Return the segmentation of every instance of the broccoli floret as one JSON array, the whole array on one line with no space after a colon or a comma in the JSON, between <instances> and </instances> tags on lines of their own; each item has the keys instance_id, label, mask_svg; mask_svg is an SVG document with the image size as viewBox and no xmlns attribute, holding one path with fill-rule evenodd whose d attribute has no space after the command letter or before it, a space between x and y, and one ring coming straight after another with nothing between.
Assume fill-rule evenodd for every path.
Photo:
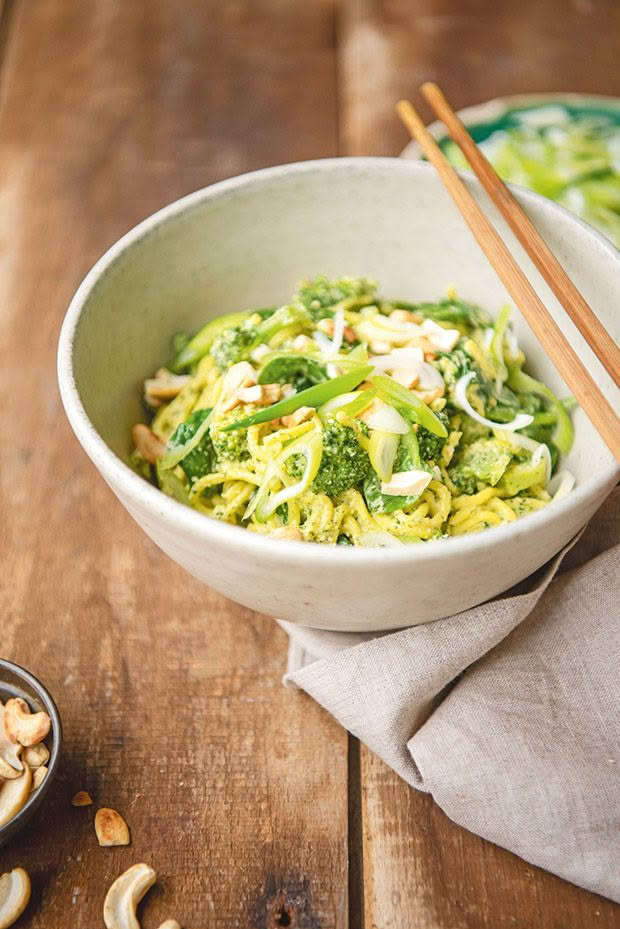
<instances>
[{"instance_id":1,"label":"broccoli floret","mask_svg":"<svg viewBox=\"0 0 620 929\"><path fill-rule=\"evenodd\" d=\"M477 488L477 480L494 486L499 482L511 461L513 456L511 450L505 445L494 439L479 439L460 453L455 464L449 471L449 475L454 484L463 492L469 494L475 493Z\"/></svg>"},{"instance_id":2,"label":"broccoli floret","mask_svg":"<svg viewBox=\"0 0 620 929\"><path fill-rule=\"evenodd\" d=\"M425 460L430 460L437 461L448 437L440 437L432 433L422 426L418 426L417 433L418 444L421 458ZM448 416L442 410L434 414L446 428L449 433L450 428L450 421Z\"/></svg>"},{"instance_id":3,"label":"broccoli floret","mask_svg":"<svg viewBox=\"0 0 620 929\"><path fill-rule=\"evenodd\" d=\"M249 457L249 451L247 441L247 428L242 428L228 432L223 431L223 427L247 416L247 410L243 405L229 412L218 416L211 424L209 428L210 435L217 458L229 461L243 461Z\"/></svg>"},{"instance_id":4,"label":"broccoli floret","mask_svg":"<svg viewBox=\"0 0 620 929\"><path fill-rule=\"evenodd\" d=\"M218 370L224 371L237 362L247 360L254 349L262 343L267 343L276 333L285 328L289 330L291 336L306 328L312 328L312 319L303 307L291 305L282 307L265 318L258 314L254 314L242 323L224 330L214 340L210 353L215 360Z\"/></svg>"},{"instance_id":5,"label":"broccoli floret","mask_svg":"<svg viewBox=\"0 0 620 929\"><path fill-rule=\"evenodd\" d=\"M323 435L323 451L319 470L310 487L313 492L335 497L347 490L360 484L372 468L367 453L361 446L353 429L336 421L330 421L325 428ZM305 466L305 456L295 455L290 460L288 466L291 475L298 478L302 476Z\"/></svg>"},{"instance_id":6,"label":"broccoli floret","mask_svg":"<svg viewBox=\"0 0 620 929\"><path fill-rule=\"evenodd\" d=\"M451 352L439 354L434 364L442 375L447 388L451 391L460 378L472 371L476 374L476 383L484 387L487 380L483 375L474 359L465 348L466 339L461 339Z\"/></svg>"},{"instance_id":7,"label":"broccoli floret","mask_svg":"<svg viewBox=\"0 0 620 929\"><path fill-rule=\"evenodd\" d=\"M391 307L408 310L438 322L445 322L458 325L465 326L472 330L488 323L488 315L478 306L455 297L443 299L436 303L425 302L416 304L398 300L391 301Z\"/></svg>"},{"instance_id":8,"label":"broccoli floret","mask_svg":"<svg viewBox=\"0 0 620 929\"><path fill-rule=\"evenodd\" d=\"M247 359L253 349L260 343L260 338L257 342L257 326L250 321L246 321L240 325L227 329L216 338L211 348L210 353L214 359L219 370L224 371L237 362Z\"/></svg>"},{"instance_id":9,"label":"broccoli floret","mask_svg":"<svg viewBox=\"0 0 620 929\"><path fill-rule=\"evenodd\" d=\"M354 278L344 277L333 281L324 276L319 276L312 280L303 280L298 286L294 299L305 307L311 313L313 320L317 321L332 314L329 308L344 300L351 299L359 301L359 305L373 302L376 295L376 283L363 278Z\"/></svg>"},{"instance_id":10,"label":"broccoli floret","mask_svg":"<svg viewBox=\"0 0 620 929\"><path fill-rule=\"evenodd\" d=\"M191 484L204 475L213 472L215 465L216 455L208 429L197 446L184 457L179 463L186 476ZM197 409L184 422L179 425L170 438L168 444L171 449L187 444L212 410L208 409Z\"/></svg>"}]
</instances>

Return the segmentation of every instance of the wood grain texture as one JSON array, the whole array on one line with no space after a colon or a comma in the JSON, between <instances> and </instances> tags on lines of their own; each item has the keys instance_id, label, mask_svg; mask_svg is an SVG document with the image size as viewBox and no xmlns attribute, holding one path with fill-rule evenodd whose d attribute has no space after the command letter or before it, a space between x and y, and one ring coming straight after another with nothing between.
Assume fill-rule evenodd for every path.
<instances>
[{"instance_id":1,"label":"wood grain texture","mask_svg":"<svg viewBox=\"0 0 620 929\"><path fill-rule=\"evenodd\" d=\"M394 117L394 102L406 95L420 103L416 88L425 80L437 80L456 108L504 94L564 90L620 95L620 73L617 65L620 7L614 0L596 3L585 0L487 4L484 0L417 0L343 0L339 32L341 151L353 154L395 154L409 141ZM360 929L587 929L618 926L618 906L561 880L453 824L428 796L412 790L362 744L359 766L363 901L352 924ZM422 100L420 109L429 120L435 117Z\"/></svg>"},{"instance_id":2,"label":"wood grain texture","mask_svg":"<svg viewBox=\"0 0 620 929\"><path fill-rule=\"evenodd\" d=\"M408 788L372 754L347 737L310 699L280 687L286 642L273 623L201 587L154 548L111 495L77 445L63 417L55 381L55 347L60 320L77 283L99 254L125 230L165 202L219 178L277 162L349 152L395 154L407 140L392 111L393 102L425 78L438 78L457 106L511 90L576 89L620 94L616 55L618 8L614 0L487 5L483 0L385 0L183 0L97 0L6 0L0 31L0 558L0 653L28 666L46 682L58 700L65 727L66 749L54 796L24 833L0 852L0 873L21 863L33 873L33 901L15 929L98 929L105 890L116 875L137 860L149 861L161 877L141 908L146 928L174 915L186 929L396 929L611 928L617 908L546 874L451 824L429 798ZM133 836L130 848L100 849L92 823L98 805L110 805L125 815ZM91 791L94 806L74 809L69 800L79 788Z\"/></svg>"},{"instance_id":3,"label":"wood grain texture","mask_svg":"<svg viewBox=\"0 0 620 929\"><path fill-rule=\"evenodd\" d=\"M118 874L136 861L148 861L161 877L143 905L144 925L155 926L172 915L187 929L293 926L345 928L347 921L347 735L310 700L281 686L286 639L272 621L236 606L199 585L155 549L112 496L74 440L62 412L55 381L55 352L59 324L73 291L95 258L125 230L162 204L215 179L279 161L336 152L335 79L331 4L315 2L300 10L279 2L71 2L67 0L16 0L2 73L3 108L0 114L0 328L2 572L0 595L0 653L29 667L45 681L57 699L65 727L66 748L53 799L24 833L0 852L0 873L21 863L33 876L33 900L19 925L57 929L98 929L106 889ZM130 848L99 849L93 827L94 812L101 805L114 807L126 818L133 838ZM76 810L69 801L77 789L89 790L94 806Z\"/></svg>"},{"instance_id":4,"label":"wood grain texture","mask_svg":"<svg viewBox=\"0 0 620 929\"><path fill-rule=\"evenodd\" d=\"M504 94L564 91L620 95L620 69L618 65L618 37L620 33L620 4L615 0L496 0L415 0L341 0L338 33L342 147L347 153L391 155L400 151L409 140L406 131L395 122L393 107L398 98L411 97L425 80L438 82L456 110ZM426 103L419 110L430 122L434 117Z\"/></svg>"},{"instance_id":5,"label":"wood grain texture","mask_svg":"<svg viewBox=\"0 0 620 929\"><path fill-rule=\"evenodd\" d=\"M365 929L515 929L613 929L618 926L619 906L551 875L456 825L435 805L431 797L411 789L375 755L362 747L361 767L364 837Z\"/></svg>"}]
</instances>

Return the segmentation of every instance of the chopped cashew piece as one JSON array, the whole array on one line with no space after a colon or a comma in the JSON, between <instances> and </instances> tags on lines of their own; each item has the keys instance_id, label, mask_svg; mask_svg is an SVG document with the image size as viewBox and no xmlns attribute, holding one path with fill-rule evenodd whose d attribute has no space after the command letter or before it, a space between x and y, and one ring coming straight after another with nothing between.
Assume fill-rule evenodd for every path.
<instances>
[{"instance_id":1,"label":"chopped cashew piece","mask_svg":"<svg viewBox=\"0 0 620 929\"><path fill-rule=\"evenodd\" d=\"M328 335L331 338L333 338L335 326L333 318L327 318L327 317L320 320L317 324L317 329ZM355 332L349 327L345 325L343 332L343 339L351 344L357 340ZM303 342L301 347L303 348Z\"/></svg>"},{"instance_id":2,"label":"chopped cashew piece","mask_svg":"<svg viewBox=\"0 0 620 929\"><path fill-rule=\"evenodd\" d=\"M19 867L0 876L0 929L7 929L15 923L26 909L31 895L31 884L29 875L25 869Z\"/></svg>"},{"instance_id":3,"label":"chopped cashew piece","mask_svg":"<svg viewBox=\"0 0 620 929\"><path fill-rule=\"evenodd\" d=\"M45 765L49 759L50 753L46 745L41 743L25 748L22 754L22 759L28 764L30 768L35 769Z\"/></svg>"},{"instance_id":4,"label":"chopped cashew piece","mask_svg":"<svg viewBox=\"0 0 620 929\"><path fill-rule=\"evenodd\" d=\"M154 464L165 454L166 448L165 443L147 426L142 423L133 425L132 432L132 438L135 446L140 455L150 464Z\"/></svg>"},{"instance_id":5,"label":"chopped cashew piece","mask_svg":"<svg viewBox=\"0 0 620 929\"><path fill-rule=\"evenodd\" d=\"M32 774L30 768L24 764L24 770L18 778L4 781L0 786L0 827L8 822L19 812L26 802L30 793L32 781Z\"/></svg>"},{"instance_id":6,"label":"chopped cashew piece","mask_svg":"<svg viewBox=\"0 0 620 929\"><path fill-rule=\"evenodd\" d=\"M301 334L296 337L292 344L294 349L297 351L302 351L312 350L316 348L315 342L308 335Z\"/></svg>"},{"instance_id":7,"label":"chopped cashew piece","mask_svg":"<svg viewBox=\"0 0 620 929\"><path fill-rule=\"evenodd\" d=\"M371 341L369 346L372 353L377 355L388 354L391 350L392 347L389 342L378 340Z\"/></svg>"},{"instance_id":8,"label":"chopped cashew piece","mask_svg":"<svg viewBox=\"0 0 620 929\"><path fill-rule=\"evenodd\" d=\"M248 362L242 361L231 366L226 373L222 382L222 393L234 392L239 388L256 384L256 369Z\"/></svg>"},{"instance_id":9,"label":"chopped cashew piece","mask_svg":"<svg viewBox=\"0 0 620 929\"><path fill-rule=\"evenodd\" d=\"M95 818L95 829L98 841L101 847L120 846L130 845L130 836L128 827L122 816L115 810L108 808L100 808L97 812Z\"/></svg>"},{"instance_id":10,"label":"chopped cashew piece","mask_svg":"<svg viewBox=\"0 0 620 929\"><path fill-rule=\"evenodd\" d=\"M271 354L271 349L265 343L261 343L252 351L250 356L255 363L260 363L263 358L267 355Z\"/></svg>"},{"instance_id":11,"label":"chopped cashew piece","mask_svg":"<svg viewBox=\"0 0 620 929\"><path fill-rule=\"evenodd\" d=\"M145 894L156 881L156 873L151 867L144 863L140 863L131 867L115 880L108 891L105 900L103 910L103 917L106 929L141 929L136 914L137 906Z\"/></svg>"},{"instance_id":12,"label":"chopped cashew piece","mask_svg":"<svg viewBox=\"0 0 620 929\"><path fill-rule=\"evenodd\" d=\"M409 389L413 387L419 381L419 369L413 368L407 369L404 368L400 369L395 369L391 376L396 381Z\"/></svg>"},{"instance_id":13,"label":"chopped cashew piece","mask_svg":"<svg viewBox=\"0 0 620 929\"><path fill-rule=\"evenodd\" d=\"M269 534L271 538L298 541L302 541L302 536L300 530L293 526L283 526L274 530Z\"/></svg>"},{"instance_id":14,"label":"chopped cashew piece","mask_svg":"<svg viewBox=\"0 0 620 929\"><path fill-rule=\"evenodd\" d=\"M280 384L275 383L273 384L255 385L238 389L236 393L237 398L243 403L254 404L261 406L267 406L272 404L279 400L281 393L281 388Z\"/></svg>"},{"instance_id":15,"label":"chopped cashew piece","mask_svg":"<svg viewBox=\"0 0 620 929\"><path fill-rule=\"evenodd\" d=\"M176 375L165 368L161 368L156 373L154 378L146 379L144 383L144 396L147 403L152 407L156 408L176 397L189 381L189 375Z\"/></svg>"},{"instance_id":16,"label":"chopped cashew piece","mask_svg":"<svg viewBox=\"0 0 620 929\"><path fill-rule=\"evenodd\" d=\"M9 739L20 744L25 747L33 746L41 741L49 734L51 723L49 715L42 711L35 713L31 713L30 708L26 702L20 698L10 698L5 705L4 720L5 732Z\"/></svg>"},{"instance_id":17,"label":"chopped cashew piece","mask_svg":"<svg viewBox=\"0 0 620 929\"><path fill-rule=\"evenodd\" d=\"M281 422L284 427L289 428L299 425L309 420L313 416L315 412L314 408L306 406L302 406L292 414L282 417Z\"/></svg>"},{"instance_id":18,"label":"chopped cashew piece","mask_svg":"<svg viewBox=\"0 0 620 929\"><path fill-rule=\"evenodd\" d=\"M410 322L419 324L423 321L423 317L409 310L400 309L396 309L389 315L389 319L398 322Z\"/></svg>"},{"instance_id":19,"label":"chopped cashew piece","mask_svg":"<svg viewBox=\"0 0 620 929\"><path fill-rule=\"evenodd\" d=\"M455 347L461 336L460 330L454 329L447 329L441 326L429 319L425 319L423 323L419 326L420 333L424 335L434 348L442 352L450 352Z\"/></svg>"},{"instance_id":20,"label":"chopped cashew piece","mask_svg":"<svg viewBox=\"0 0 620 929\"><path fill-rule=\"evenodd\" d=\"M382 482L381 487L381 492L386 495L406 496L420 494L428 485L432 479L432 474L422 470L413 469L415 470L394 473L389 482Z\"/></svg>"},{"instance_id":21,"label":"chopped cashew piece","mask_svg":"<svg viewBox=\"0 0 620 929\"><path fill-rule=\"evenodd\" d=\"M257 374L255 369L249 362L243 361L232 365L225 374L222 383L219 407L222 412L227 412L235 408L241 403L238 393L238 389L252 386L256 384Z\"/></svg>"},{"instance_id":22,"label":"chopped cashew piece","mask_svg":"<svg viewBox=\"0 0 620 929\"><path fill-rule=\"evenodd\" d=\"M92 799L90 795L87 791L81 790L74 795L71 801L72 805L76 807L83 807L87 806L92 805Z\"/></svg>"},{"instance_id":23,"label":"chopped cashew piece","mask_svg":"<svg viewBox=\"0 0 620 929\"><path fill-rule=\"evenodd\" d=\"M3 778L7 779L19 777L23 769L20 761L19 756L22 751L22 746L11 739L5 731L4 720L5 708L0 700L0 779Z\"/></svg>"},{"instance_id":24,"label":"chopped cashew piece","mask_svg":"<svg viewBox=\"0 0 620 929\"><path fill-rule=\"evenodd\" d=\"M436 388L432 390L414 390L417 396L422 400L428 405L432 404L435 400L440 399L443 395L443 388Z\"/></svg>"},{"instance_id":25,"label":"chopped cashew piece","mask_svg":"<svg viewBox=\"0 0 620 929\"><path fill-rule=\"evenodd\" d=\"M31 791L32 792L40 787L48 773L48 769L46 765L42 765L34 769L32 780Z\"/></svg>"}]
</instances>

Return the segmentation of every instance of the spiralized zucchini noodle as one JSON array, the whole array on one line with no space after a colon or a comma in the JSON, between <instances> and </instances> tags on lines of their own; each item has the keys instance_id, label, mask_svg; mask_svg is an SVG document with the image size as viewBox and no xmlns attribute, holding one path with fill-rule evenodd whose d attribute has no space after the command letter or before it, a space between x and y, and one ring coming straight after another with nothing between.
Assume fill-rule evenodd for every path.
<instances>
[{"instance_id":1,"label":"spiralized zucchini noodle","mask_svg":"<svg viewBox=\"0 0 620 929\"><path fill-rule=\"evenodd\" d=\"M565 469L553 477L560 455L568 453L572 443L571 400L560 400L548 387L524 371L525 358L511 329L509 307L502 308L495 320L451 291L440 301L411 303L379 297L375 283L363 278L317 279L302 282L288 304L214 318L192 337L174 335L172 360L144 382L144 402L149 422L133 426L133 467L168 495L206 515L275 538L328 544L395 547L470 533L517 520L570 492L575 481Z\"/></svg>"}]
</instances>

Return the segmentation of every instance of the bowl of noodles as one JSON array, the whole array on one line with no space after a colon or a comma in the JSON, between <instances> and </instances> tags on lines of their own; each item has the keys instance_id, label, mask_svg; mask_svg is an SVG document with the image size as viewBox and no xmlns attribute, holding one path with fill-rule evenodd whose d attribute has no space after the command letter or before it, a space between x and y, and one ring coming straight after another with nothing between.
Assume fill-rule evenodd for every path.
<instances>
[{"instance_id":1,"label":"bowl of noodles","mask_svg":"<svg viewBox=\"0 0 620 929\"><path fill-rule=\"evenodd\" d=\"M618 479L616 464L509 299L429 166L392 159L329 159L268 169L213 185L161 210L125 236L94 266L71 303L61 332L58 361L60 389L69 420L82 445L121 502L160 548L205 583L248 607L291 621L326 629L379 630L426 622L457 613L504 591L540 567L579 531ZM532 193L519 192L520 201L612 334L620 288L620 257L607 240L563 209ZM503 225L501 230L570 340L613 403L618 392ZM482 203L476 182L467 182Z\"/></svg>"}]
</instances>

